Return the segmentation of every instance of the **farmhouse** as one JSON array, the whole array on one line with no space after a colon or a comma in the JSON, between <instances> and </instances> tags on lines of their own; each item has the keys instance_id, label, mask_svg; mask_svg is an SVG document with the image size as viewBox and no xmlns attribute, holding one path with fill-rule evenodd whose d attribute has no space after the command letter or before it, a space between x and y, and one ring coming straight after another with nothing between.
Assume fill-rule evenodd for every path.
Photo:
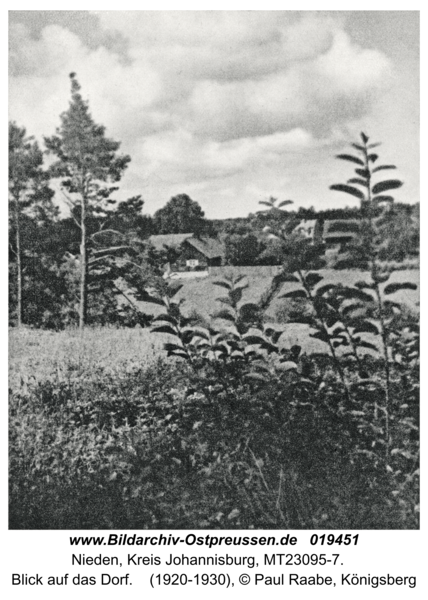
<instances>
[{"instance_id":1,"label":"farmhouse","mask_svg":"<svg viewBox=\"0 0 428 600\"><path fill-rule=\"evenodd\" d=\"M150 243L158 250L164 250L171 248L179 252L179 256L175 262L168 267L172 270L181 271L204 270L212 266L222 266L224 259L224 248L218 239L189 233L187 234L154 235L149 238Z\"/></svg>"},{"instance_id":2,"label":"farmhouse","mask_svg":"<svg viewBox=\"0 0 428 600\"><path fill-rule=\"evenodd\" d=\"M360 229L360 222L355 219L349 219L347 220L326 220L324 223L322 233L322 241L326 244L327 248L331 248L335 247L343 250L351 243L359 237Z\"/></svg>"}]
</instances>

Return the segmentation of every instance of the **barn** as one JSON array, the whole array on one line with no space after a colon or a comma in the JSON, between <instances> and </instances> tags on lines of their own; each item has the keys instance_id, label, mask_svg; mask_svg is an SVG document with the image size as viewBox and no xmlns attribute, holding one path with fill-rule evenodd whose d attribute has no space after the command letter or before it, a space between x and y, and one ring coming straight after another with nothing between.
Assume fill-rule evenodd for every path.
<instances>
[{"instance_id":1,"label":"barn","mask_svg":"<svg viewBox=\"0 0 428 600\"><path fill-rule=\"evenodd\" d=\"M221 266L224 262L224 248L218 239L189 233L187 234L179 234L157 235L151 236L149 240L156 250L174 249L180 254L174 263L169 265L170 270L181 271L205 270L209 267L214 266Z\"/></svg>"},{"instance_id":2,"label":"barn","mask_svg":"<svg viewBox=\"0 0 428 600\"><path fill-rule=\"evenodd\" d=\"M355 219L348 219L346 220L325 220L323 228L322 238L328 249L329 248L337 247L343 250L350 244L359 238L360 230L360 222Z\"/></svg>"}]
</instances>

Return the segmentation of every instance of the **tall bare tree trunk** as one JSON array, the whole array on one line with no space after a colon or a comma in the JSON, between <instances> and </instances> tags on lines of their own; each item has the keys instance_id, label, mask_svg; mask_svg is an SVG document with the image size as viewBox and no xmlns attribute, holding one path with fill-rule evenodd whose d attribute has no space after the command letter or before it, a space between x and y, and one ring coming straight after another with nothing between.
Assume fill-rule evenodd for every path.
<instances>
[{"instance_id":1,"label":"tall bare tree trunk","mask_svg":"<svg viewBox=\"0 0 428 600\"><path fill-rule=\"evenodd\" d=\"M16 312L17 320L17 328L21 327L22 323L22 273L21 250L20 222L19 205L19 198L15 197L15 216L16 238L16 254L17 276L17 308Z\"/></svg>"},{"instance_id":2,"label":"tall bare tree trunk","mask_svg":"<svg viewBox=\"0 0 428 600\"><path fill-rule=\"evenodd\" d=\"M87 272L88 268L87 259L87 247L86 224L86 197L83 193L82 198L81 225L81 235L80 258L80 295L79 318L79 328L82 333L87 320Z\"/></svg>"}]
</instances>

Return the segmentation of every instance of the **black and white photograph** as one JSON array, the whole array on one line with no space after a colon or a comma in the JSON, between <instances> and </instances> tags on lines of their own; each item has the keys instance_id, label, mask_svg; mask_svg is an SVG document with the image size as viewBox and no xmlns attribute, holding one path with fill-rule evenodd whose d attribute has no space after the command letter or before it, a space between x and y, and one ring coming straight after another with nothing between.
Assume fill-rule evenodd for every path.
<instances>
[{"instance_id":1,"label":"black and white photograph","mask_svg":"<svg viewBox=\"0 0 428 600\"><path fill-rule=\"evenodd\" d=\"M420 224L419 209L420 13L415 10L137 10L9 10L9 249L9 492L8 530L193 530L301 530L320 531L419 530L419 406Z\"/></svg>"}]
</instances>

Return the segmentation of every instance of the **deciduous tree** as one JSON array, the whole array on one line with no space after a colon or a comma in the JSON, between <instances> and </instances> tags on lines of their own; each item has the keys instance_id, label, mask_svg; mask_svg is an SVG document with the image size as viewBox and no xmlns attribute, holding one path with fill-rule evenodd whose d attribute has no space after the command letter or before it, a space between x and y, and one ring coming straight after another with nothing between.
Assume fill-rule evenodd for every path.
<instances>
[{"instance_id":1,"label":"deciduous tree","mask_svg":"<svg viewBox=\"0 0 428 600\"><path fill-rule=\"evenodd\" d=\"M191 199L187 194L180 194L171 198L169 202L155 213L154 220L156 228L159 234L167 234L190 233L201 234L206 232L207 224L202 210L199 204Z\"/></svg>"}]
</instances>

